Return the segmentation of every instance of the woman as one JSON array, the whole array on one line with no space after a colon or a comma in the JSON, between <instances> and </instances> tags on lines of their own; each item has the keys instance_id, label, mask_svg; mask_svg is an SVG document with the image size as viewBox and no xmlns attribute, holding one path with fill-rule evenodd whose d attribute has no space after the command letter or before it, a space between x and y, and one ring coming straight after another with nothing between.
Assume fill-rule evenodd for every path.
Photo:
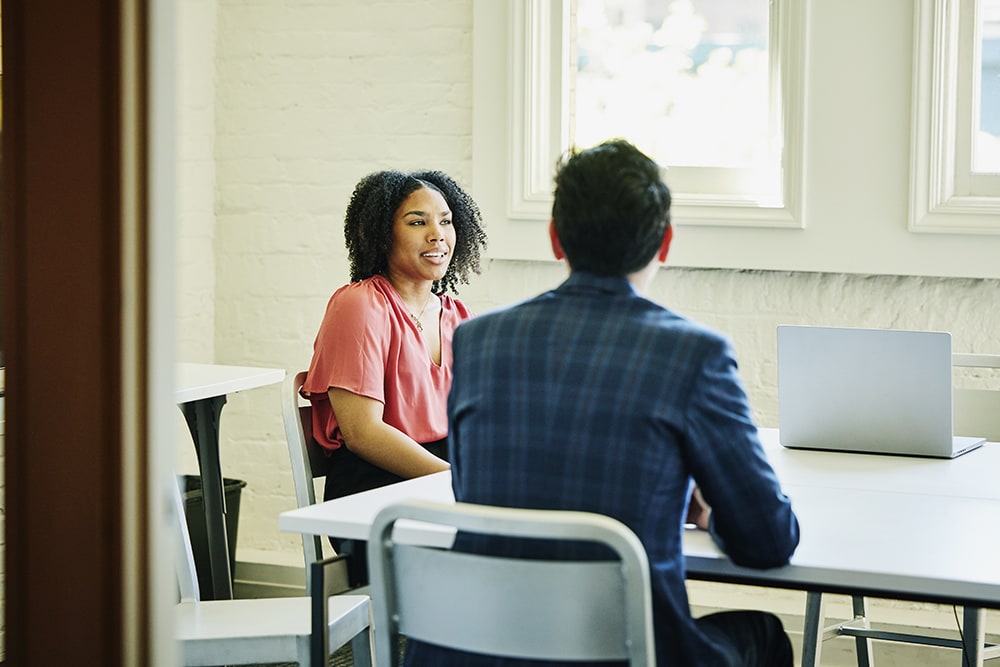
<instances>
[{"instance_id":1,"label":"woman","mask_svg":"<svg viewBox=\"0 0 1000 667\"><path fill-rule=\"evenodd\" d=\"M333 293L314 344L314 353L302 392L312 402L313 433L318 443L329 451L331 462L323 498L329 499L448 469L446 401L451 382L451 337L457 324L472 315L461 302L445 294L480 271L480 252L487 243L478 206L454 180L438 170L407 173L384 171L364 176L354 190L345 215L345 235L351 270L350 283ZM350 543L333 544L341 553L356 548L349 560L352 584L366 583L365 554Z\"/></svg>"}]
</instances>

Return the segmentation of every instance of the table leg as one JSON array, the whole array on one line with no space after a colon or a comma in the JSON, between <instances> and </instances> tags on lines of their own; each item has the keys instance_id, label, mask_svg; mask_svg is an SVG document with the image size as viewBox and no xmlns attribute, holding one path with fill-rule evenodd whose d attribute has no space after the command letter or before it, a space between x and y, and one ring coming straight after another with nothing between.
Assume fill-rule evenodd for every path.
<instances>
[{"instance_id":1,"label":"table leg","mask_svg":"<svg viewBox=\"0 0 1000 667\"><path fill-rule=\"evenodd\" d=\"M985 613L984 609L965 606L963 610L963 658L962 663L963 667L983 667L984 661L985 629Z\"/></svg>"},{"instance_id":2,"label":"table leg","mask_svg":"<svg viewBox=\"0 0 1000 667\"><path fill-rule=\"evenodd\" d=\"M803 637L801 657L801 667L814 667L819 666L823 639L824 609L823 593L816 591L808 591L806 601L806 606L803 625Z\"/></svg>"},{"instance_id":3,"label":"table leg","mask_svg":"<svg viewBox=\"0 0 1000 667\"><path fill-rule=\"evenodd\" d=\"M871 638L855 636L855 645L857 661L859 667L872 667L873 663L873 646ZM867 618L866 602L864 597L859 595L852 595L852 606L855 624L860 623L867 629L871 629Z\"/></svg>"},{"instance_id":4,"label":"table leg","mask_svg":"<svg viewBox=\"0 0 1000 667\"><path fill-rule=\"evenodd\" d=\"M220 412L227 399L224 395L182 404L181 408L192 436L198 457L204 503L212 586L211 597L202 592L203 599L225 600L233 597L225 516L226 510L225 505L219 445Z\"/></svg>"}]
</instances>

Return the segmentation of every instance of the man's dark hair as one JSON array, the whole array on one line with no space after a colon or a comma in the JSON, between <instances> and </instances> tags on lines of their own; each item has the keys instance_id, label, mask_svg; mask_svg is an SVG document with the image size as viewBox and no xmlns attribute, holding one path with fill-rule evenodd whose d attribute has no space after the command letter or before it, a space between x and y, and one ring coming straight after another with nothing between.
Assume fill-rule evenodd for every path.
<instances>
[{"instance_id":1,"label":"man's dark hair","mask_svg":"<svg viewBox=\"0 0 1000 667\"><path fill-rule=\"evenodd\" d=\"M456 240L448 270L442 279L434 282L433 291L438 294L450 291L457 294L457 283L468 284L471 273L480 274L480 251L486 247L487 238L483 228L481 214L476 203L451 177L440 171L421 171L409 173L394 171L382 171L366 175L356 186L345 213L345 238L350 264L350 281L356 282L387 271L389 254L393 240L393 218L400 205L413 192L426 186L437 191L443 196L451 211Z\"/></svg>"},{"instance_id":2,"label":"man's dark hair","mask_svg":"<svg viewBox=\"0 0 1000 667\"><path fill-rule=\"evenodd\" d=\"M555 178L555 195L552 213L556 233L572 269L588 271L601 276L624 276L645 267L660 248L670 220L671 193L661 178L658 165L626 140L616 139L582 151L574 150L560 159Z\"/></svg>"}]
</instances>

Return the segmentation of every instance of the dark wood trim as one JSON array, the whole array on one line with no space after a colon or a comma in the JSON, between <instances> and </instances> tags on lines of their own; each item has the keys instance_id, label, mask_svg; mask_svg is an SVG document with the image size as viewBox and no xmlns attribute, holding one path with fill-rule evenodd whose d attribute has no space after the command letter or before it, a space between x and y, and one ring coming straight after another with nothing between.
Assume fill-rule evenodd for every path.
<instances>
[{"instance_id":1,"label":"dark wood trim","mask_svg":"<svg viewBox=\"0 0 1000 667\"><path fill-rule=\"evenodd\" d=\"M122 466L124 442L122 335L122 196L123 192L121 26L120 4L112 1L44 0L3 0L3 52L2 213L0 235L3 280L2 319L6 365L6 657L8 665L121 665L125 654L123 560Z\"/></svg>"},{"instance_id":2,"label":"dark wood trim","mask_svg":"<svg viewBox=\"0 0 1000 667\"><path fill-rule=\"evenodd\" d=\"M157 577L150 567L150 515L148 478L151 471L149 406L151 400L149 390L149 333L151 284L147 267L152 266L152 254L157 250L152 247L149 231L150 183L149 159L150 116L149 101L149 8L146 0L129 0L136 14L132 19L135 24L134 43L123 51L134 56L135 64L132 84L135 88L134 122L137 135L132 138L134 164L130 165L134 172L135 255L138 262L131 277L135 296L135 314L134 367L125 371L133 373L135 391L133 419L138 442L123 443L123 447L132 447L136 463L133 483L135 515L132 519L134 532L139 537L131 555L136 558L135 567L137 574L134 590L126 594L126 599L131 599L136 616L133 625L136 635L124 639L132 648L131 656L140 665L153 665L157 662L152 652L156 640L153 635L173 637L173 632L154 628L152 608L154 597L150 583Z\"/></svg>"}]
</instances>

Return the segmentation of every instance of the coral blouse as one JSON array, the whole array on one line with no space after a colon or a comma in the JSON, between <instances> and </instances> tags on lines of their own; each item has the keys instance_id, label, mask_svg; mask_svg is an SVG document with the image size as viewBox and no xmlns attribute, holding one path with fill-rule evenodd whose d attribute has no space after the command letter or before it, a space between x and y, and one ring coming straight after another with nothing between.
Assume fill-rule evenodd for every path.
<instances>
[{"instance_id":1,"label":"coral blouse","mask_svg":"<svg viewBox=\"0 0 1000 667\"><path fill-rule=\"evenodd\" d=\"M447 399L451 384L452 336L457 324L473 315L461 302L446 295L440 297L441 363L434 363L415 324L398 293L389 281L380 275L340 287L331 297L314 344L314 353L301 394L312 402L313 435L321 445L333 451L345 444L326 392L334 386L376 400L384 404L383 421L401 431L419 443L428 443L447 437Z\"/></svg>"}]
</instances>

